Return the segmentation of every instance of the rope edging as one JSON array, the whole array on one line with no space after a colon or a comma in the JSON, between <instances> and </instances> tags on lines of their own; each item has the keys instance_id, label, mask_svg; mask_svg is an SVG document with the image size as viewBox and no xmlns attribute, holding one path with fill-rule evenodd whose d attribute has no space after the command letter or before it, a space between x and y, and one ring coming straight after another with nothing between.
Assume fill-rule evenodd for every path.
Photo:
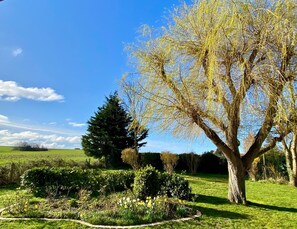
<instances>
[{"instance_id":1,"label":"rope edging","mask_svg":"<svg viewBox=\"0 0 297 229\"><path fill-rule=\"evenodd\" d=\"M192 216L178 219L169 220L158 222L148 224L144 224L127 226L121 226L101 225L95 225L81 220L69 219L46 218L8 218L0 217L0 220L14 221L25 220L23 221L35 220L54 221L68 221L73 222L90 227L96 228L100 228L119 229L124 229L137 228L148 227L157 226L172 222L182 222L191 220L196 218L201 217L202 213L199 211L197 211L197 214ZM0 209L0 216L2 212L8 208L9 207Z\"/></svg>"}]
</instances>

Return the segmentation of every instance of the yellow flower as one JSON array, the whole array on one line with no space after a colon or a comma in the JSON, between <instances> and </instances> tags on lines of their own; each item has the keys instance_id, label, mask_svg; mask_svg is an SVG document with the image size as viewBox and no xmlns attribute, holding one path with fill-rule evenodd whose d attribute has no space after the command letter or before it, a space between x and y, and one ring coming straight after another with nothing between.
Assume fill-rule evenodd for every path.
<instances>
[{"instance_id":1,"label":"yellow flower","mask_svg":"<svg viewBox=\"0 0 297 229\"><path fill-rule=\"evenodd\" d=\"M138 205L142 205L146 204L142 201L138 202Z\"/></svg>"},{"instance_id":2,"label":"yellow flower","mask_svg":"<svg viewBox=\"0 0 297 229\"><path fill-rule=\"evenodd\" d=\"M38 205L36 203L35 208L36 209L38 209Z\"/></svg>"},{"instance_id":3,"label":"yellow flower","mask_svg":"<svg viewBox=\"0 0 297 229\"><path fill-rule=\"evenodd\" d=\"M152 201L150 199L147 204L148 207L151 207L152 205Z\"/></svg>"}]
</instances>

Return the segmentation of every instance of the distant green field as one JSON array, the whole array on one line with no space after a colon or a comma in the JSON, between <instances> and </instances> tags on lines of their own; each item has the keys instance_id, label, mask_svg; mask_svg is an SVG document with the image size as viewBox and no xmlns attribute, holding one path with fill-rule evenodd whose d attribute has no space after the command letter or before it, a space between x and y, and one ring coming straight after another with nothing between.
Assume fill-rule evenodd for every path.
<instances>
[{"instance_id":1,"label":"distant green field","mask_svg":"<svg viewBox=\"0 0 297 229\"><path fill-rule=\"evenodd\" d=\"M47 151L17 151L12 149L14 148L5 146L0 146L0 166L14 162L16 163L21 162L31 161L38 160L48 160L55 159L72 160L77 162L82 161L84 161L89 158L84 154L83 150L67 149L51 149Z\"/></svg>"}]
</instances>

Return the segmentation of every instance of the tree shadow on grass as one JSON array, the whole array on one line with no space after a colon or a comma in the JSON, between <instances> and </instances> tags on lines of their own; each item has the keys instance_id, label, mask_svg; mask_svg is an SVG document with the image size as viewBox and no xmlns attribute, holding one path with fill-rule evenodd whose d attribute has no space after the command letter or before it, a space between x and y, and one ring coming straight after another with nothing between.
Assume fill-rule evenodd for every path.
<instances>
[{"instance_id":1,"label":"tree shadow on grass","mask_svg":"<svg viewBox=\"0 0 297 229\"><path fill-rule=\"evenodd\" d=\"M297 209L296 208L292 208L277 206L262 204L250 202L248 204L249 206L253 206L266 209L280 211L288 212L297 213Z\"/></svg>"},{"instance_id":2,"label":"tree shadow on grass","mask_svg":"<svg viewBox=\"0 0 297 229\"><path fill-rule=\"evenodd\" d=\"M219 205L224 204L228 204L230 203L227 199L219 197L213 196L211 196L199 194L197 195L199 196L195 197L195 201L193 202L203 203Z\"/></svg>"},{"instance_id":3,"label":"tree shadow on grass","mask_svg":"<svg viewBox=\"0 0 297 229\"><path fill-rule=\"evenodd\" d=\"M189 176L197 178L202 179L202 181L208 181L222 183L228 183L228 175L222 174L210 174L199 173L195 174L186 174Z\"/></svg>"},{"instance_id":4,"label":"tree shadow on grass","mask_svg":"<svg viewBox=\"0 0 297 229\"><path fill-rule=\"evenodd\" d=\"M195 206L194 209L196 209L202 213L202 215L205 215L211 217L215 217L231 219L248 219L250 218L249 215L235 212L223 210L220 210L212 208L203 207L199 206Z\"/></svg>"},{"instance_id":5,"label":"tree shadow on grass","mask_svg":"<svg viewBox=\"0 0 297 229\"><path fill-rule=\"evenodd\" d=\"M0 185L0 192L3 191L7 191L16 190L17 187L18 189L19 185L17 184L10 184L6 185Z\"/></svg>"}]
</instances>

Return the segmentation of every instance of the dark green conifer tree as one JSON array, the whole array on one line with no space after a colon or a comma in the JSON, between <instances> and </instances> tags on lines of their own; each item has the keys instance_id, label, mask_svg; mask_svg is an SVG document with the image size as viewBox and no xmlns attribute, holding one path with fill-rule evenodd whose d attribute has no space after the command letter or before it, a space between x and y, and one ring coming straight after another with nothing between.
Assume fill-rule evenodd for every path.
<instances>
[{"instance_id":1,"label":"dark green conifer tree","mask_svg":"<svg viewBox=\"0 0 297 229\"><path fill-rule=\"evenodd\" d=\"M97 112L92 116L88 122L88 126L86 134L82 136L82 145L83 149L87 155L92 157L99 158L105 157L106 167L117 167L122 165L121 152L124 149L129 147L134 148L135 146L135 134L133 133L133 129L129 131L129 126L132 121L131 116L127 113L122 104L118 96L117 91L112 95L106 97L106 101L104 105L98 108ZM137 144L138 148L145 145L146 142L142 142L148 134L146 129L141 134L137 133Z\"/></svg>"}]
</instances>

